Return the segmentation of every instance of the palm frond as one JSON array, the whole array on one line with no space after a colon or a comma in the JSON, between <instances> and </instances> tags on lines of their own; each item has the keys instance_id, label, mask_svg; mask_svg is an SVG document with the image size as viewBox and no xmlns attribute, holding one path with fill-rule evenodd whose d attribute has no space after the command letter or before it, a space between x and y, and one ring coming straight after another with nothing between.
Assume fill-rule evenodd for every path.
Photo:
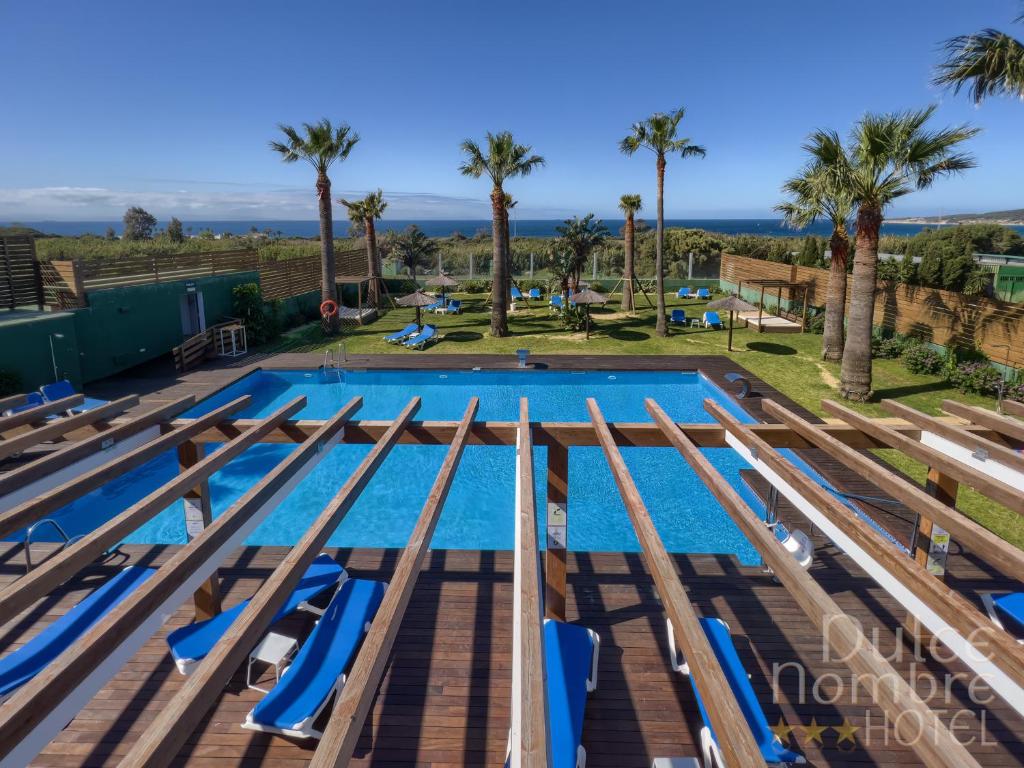
<instances>
[{"instance_id":1,"label":"palm frond","mask_svg":"<svg viewBox=\"0 0 1024 768\"><path fill-rule=\"evenodd\" d=\"M950 88L957 94L964 88L968 88L971 99L978 105L988 96L1007 95L1024 98L1024 44L1011 36L990 28L971 35L964 35L953 38L945 42L946 58L938 67L933 82L937 85Z\"/></svg>"},{"instance_id":2,"label":"palm frond","mask_svg":"<svg viewBox=\"0 0 1024 768\"><path fill-rule=\"evenodd\" d=\"M628 217L634 215L642 209L642 200L640 194L626 194L621 196L618 205L619 209Z\"/></svg>"}]
</instances>

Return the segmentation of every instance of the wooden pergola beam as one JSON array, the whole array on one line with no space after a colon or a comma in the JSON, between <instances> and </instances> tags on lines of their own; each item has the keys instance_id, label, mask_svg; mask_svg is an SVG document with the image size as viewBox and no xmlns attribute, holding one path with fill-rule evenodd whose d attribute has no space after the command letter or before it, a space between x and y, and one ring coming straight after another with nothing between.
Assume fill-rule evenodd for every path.
<instances>
[{"instance_id":1,"label":"wooden pergola beam","mask_svg":"<svg viewBox=\"0 0 1024 768\"><path fill-rule=\"evenodd\" d=\"M223 691L232 676L258 641L310 565L320 552L396 443L398 437L420 405L420 398L415 396L396 418L383 438L371 449L299 541L289 552L215 646L137 740L120 765L124 768L158 768L172 763L181 747Z\"/></svg>"},{"instance_id":2,"label":"wooden pergola beam","mask_svg":"<svg viewBox=\"0 0 1024 768\"><path fill-rule=\"evenodd\" d=\"M1008 634L997 627L960 594L933 577L918 563L883 538L880 533L842 504L827 490L796 467L715 401L706 398L705 409L727 429L736 442L745 450L756 469L762 463L779 481L768 478L792 502L806 514L800 503L806 500L823 519L822 523L834 526L835 532L848 540L849 545L836 541L849 553L854 546L872 561L861 565L870 576L891 594L959 656L965 664L982 674L999 672L1004 680L987 679L988 683L1016 708L1024 709L1024 648ZM835 540L833 533L823 529L825 533Z\"/></svg>"},{"instance_id":3,"label":"wooden pergola beam","mask_svg":"<svg viewBox=\"0 0 1024 768\"><path fill-rule=\"evenodd\" d=\"M468 404L455 437L447 453L392 577L380 607L349 674L344 688L339 696L310 766L346 766L351 758L385 670L388 659L424 561L429 551L430 542L457 471L480 400L474 396Z\"/></svg>"},{"instance_id":4,"label":"wooden pergola beam","mask_svg":"<svg viewBox=\"0 0 1024 768\"><path fill-rule=\"evenodd\" d=\"M839 418L889 447L898 449L908 456L953 478L995 501L1024 516L1024 498L1019 490L945 455L941 452L857 413L831 400L822 400L822 406L828 413Z\"/></svg>"},{"instance_id":5,"label":"wooden pergola beam","mask_svg":"<svg viewBox=\"0 0 1024 768\"><path fill-rule=\"evenodd\" d=\"M27 397L24 393L7 396L0 398L0 415L3 411L21 406L27 402Z\"/></svg>"},{"instance_id":6,"label":"wooden pergola beam","mask_svg":"<svg viewBox=\"0 0 1024 768\"><path fill-rule=\"evenodd\" d=\"M865 686L896 729L927 766L978 766L977 762L916 692L885 659L866 637L856 621L844 613L819 584L804 570L692 441L672 422L654 400L646 399L645 404L651 416L763 558L775 575L811 621L822 632L831 647L855 674L858 681L868 680L872 684Z\"/></svg>"},{"instance_id":7,"label":"wooden pergola beam","mask_svg":"<svg viewBox=\"0 0 1024 768\"><path fill-rule=\"evenodd\" d=\"M71 408L79 406L84 402L84 395L76 394L51 402L45 402L39 405L8 416L0 416L0 434L22 426L29 425L45 420L47 416L64 413ZM20 394L19 398L24 402L26 396ZM3 409L10 408L16 405L5 405Z\"/></svg>"},{"instance_id":8,"label":"wooden pergola beam","mask_svg":"<svg viewBox=\"0 0 1024 768\"><path fill-rule=\"evenodd\" d=\"M158 426L191 407L195 401L194 396L189 395L153 408L126 420L111 421L108 429L98 432L92 430L91 434L77 441L64 443L60 448L27 464L0 475L0 502L4 501L3 497L45 478L53 478L63 471L81 471L79 462L96 459L103 452L115 448L130 438L137 436L144 431ZM177 423L186 428L190 420L182 420Z\"/></svg>"},{"instance_id":9,"label":"wooden pergola beam","mask_svg":"<svg viewBox=\"0 0 1024 768\"><path fill-rule=\"evenodd\" d=\"M672 623L677 643L684 653L702 699L713 704L706 709L726 764L733 766L765 766L765 762L733 692L703 630L693 607L626 465L613 436L595 399L587 398L587 408L596 434L642 548L644 558L654 581L661 601Z\"/></svg>"},{"instance_id":10,"label":"wooden pergola beam","mask_svg":"<svg viewBox=\"0 0 1024 768\"><path fill-rule=\"evenodd\" d=\"M954 508L942 503L919 486L896 475L867 456L843 444L822 430L774 401L766 400L761 403L766 413L778 419L824 452L921 516L939 524L984 559L1000 568L1005 574L1015 577L1024 571L1024 552L967 517Z\"/></svg>"},{"instance_id":11,"label":"wooden pergola beam","mask_svg":"<svg viewBox=\"0 0 1024 768\"><path fill-rule=\"evenodd\" d=\"M65 505L173 448L185 443L194 435L247 406L252 399L248 396L243 396L195 420L189 425L165 434L125 454L119 455L108 462L0 514L0 538L4 538L61 508Z\"/></svg>"},{"instance_id":12,"label":"wooden pergola beam","mask_svg":"<svg viewBox=\"0 0 1024 768\"><path fill-rule=\"evenodd\" d=\"M250 447L259 442L259 438L305 407L306 399L300 395L257 424L204 459L95 529L92 533L50 557L46 562L0 591L0 616L12 615L24 609L70 578L130 533L165 509L189 490L208 478Z\"/></svg>"},{"instance_id":13,"label":"wooden pergola beam","mask_svg":"<svg viewBox=\"0 0 1024 768\"><path fill-rule=\"evenodd\" d=\"M984 408L968 405L947 399L942 401L941 407L944 412L967 420L976 425L984 427L999 435L1024 444L1024 423L1016 419L999 414ZM1005 401L1004 406L1009 402Z\"/></svg>"},{"instance_id":14,"label":"wooden pergola beam","mask_svg":"<svg viewBox=\"0 0 1024 768\"><path fill-rule=\"evenodd\" d=\"M0 710L0 763L15 765L27 764L69 720L149 638L219 565L328 453L349 415L362 403L356 397L333 419L328 421L320 431L281 461L201 534L179 550L158 570L93 626L82 637L17 692ZM306 399L299 396L275 415L303 406ZM175 751L160 755L163 765L173 761ZM195 711L190 731L208 708ZM228 633L236 632L242 621L236 619ZM290 591L279 594L279 604L285 600ZM255 640L242 651L246 653L255 645Z\"/></svg>"},{"instance_id":15,"label":"wooden pergola beam","mask_svg":"<svg viewBox=\"0 0 1024 768\"><path fill-rule=\"evenodd\" d=\"M552 445L598 447L598 442L589 424L573 422L536 422L532 425L534 445L546 447ZM608 425L618 445L633 447L668 447L669 443L661 432L648 422L613 422ZM413 421L403 433L399 444L416 444L439 445L450 444L458 427L458 421ZM518 426L515 421L475 421L469 437L468 445L515 445ZM751 428L773 447L801 449L814 447L786 426L779 424L754 424ZM888 444L864 434L861 430L846 423L821 424L822 430L849 446L860 449L887 448ZM373 444L388 430L390 422L378 420L355 420L345 428L344 444ZM268 434L261 442L280 443L296 443L302 441L323 424L320 420L293 420ZM724 430L720 425L703 423L681 425L687 437L701 447L727 447ZM255 422L250 419L226 420L194 437L197 443L222 443L235 437ZM885 425L891 430L916 440L922 431L912 424L895 422ZM984 427L966 427L970 431L989 438L996 433ZM166 429L180 428L189 421L183 419L170 422Z\"/></svg>"},{"instance_id":16,"label":"wooden pergola beam","mask_svg":"<svg viewBox=\"0 0 1024 768\"><path fill-rule=\"evenodd\" d=\"M973 452L986 455L992 459L1019 472L1024 473L1024 456L1003 444L979 436L964 429L923 413L891 399L881 400L882 407L890 413L911 423L918 427L924 432L929 432Z\"/></svg>"},{"instance_id":17,"label":"wooden pergola beam","mask_svg":"<svg viewBox=\"0 0 1024 768\"><path fill-rule=\"evenodd\" d=\"M63 417L8 439L0 441L0 460L21 452L38 444L60 438L66 433L86 425L96 425L122 413L127 410L138 405L139 399L137 395L130 395L72 416Z\"/></svg>"},{"instance_id":18,"label":"wooden pergola beam","mask_svg":"<svg viewBox=\"0 0 1024 768\"><path fill-rule=\"evenodd\" d=\"M1002 409L1008 414L1020 418L1024 418L1024 403L1010 400L1002 400Z\"/></svg>"}]
</instances>

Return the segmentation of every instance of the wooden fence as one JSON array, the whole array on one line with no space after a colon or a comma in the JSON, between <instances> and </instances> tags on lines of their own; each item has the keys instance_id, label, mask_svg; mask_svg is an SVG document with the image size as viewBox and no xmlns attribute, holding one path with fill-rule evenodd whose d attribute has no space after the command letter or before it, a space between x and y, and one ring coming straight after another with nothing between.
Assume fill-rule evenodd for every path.
<instances>
[{"instance_id":1,"label":"wooden fence","mask_svg":"<svg viewBox=\"0 0 1024 768\"><path fill-rule=\"evenodd\" d=\"M34 238L30 236L0 236L0 308L13 310L18 308L35 307L42 309L44 302L39 266L36 259Z\"/></svg>"},{"instance_id":2,"label":"wooden fence","mask_svg":"<svg viewBox=\"0 0 1024 768\"><path fill-rule=\"evenodd\" d=\"M912 334L937 345L959 348L977 348L993 361L1024 369L1024 305L1005 302L981 296L971 296L938 289L880 281L876 293L873 324L903 334ZM727 254L723 254L721 280L736 285L742 280L775 279L808 285L808 304L823 306L827 297L828 270L795 266ZM792 289L783 289L783 300L793 301Z\"/></svg>"},{"instance_id":3,"label":"wooden fence","mask_svg":"<svg viewBox=\"0 0 1024 768\"><path fill-rule=\"evenodd\" d=\"M113 260L75 261L85 291L117 287L172 281L245 271L256 271L258 262L257 251L240 249L198 253L161 254L157 255L139 254Z\"/></svg>"}]
</instances>

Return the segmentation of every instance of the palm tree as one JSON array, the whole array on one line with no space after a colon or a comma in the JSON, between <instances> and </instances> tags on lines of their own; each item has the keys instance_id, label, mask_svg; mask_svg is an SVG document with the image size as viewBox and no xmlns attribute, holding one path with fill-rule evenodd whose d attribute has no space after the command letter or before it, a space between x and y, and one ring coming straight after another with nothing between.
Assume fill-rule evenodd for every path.
<instances>
[{"instance_id":1,"label":"palm tree","mask_svg":"<svg viewBox=\"0 0 1024 768\"><path fill-rule=\"evenodd\" d=\"M667 154L678 154L683 158L698 156L703 158L707 151L702 146L691 144L690 138L676 138L678 125L686 112L682 107L670 113L655 113L646 120L633 125L631 134L620 141L620 151L630 156L643 147L655 153L657 174L657 219L656 252L657 305L658 315L656 325L656 335L667 336L667 327L665 305L663 249L664 245L664 179Z\"/></svg>"},{"instance_id":2,"label":"palm tree","mask_svg":"<svg viewBox=\"0 0 1024 768\"><path fill-rule=\"evenodd\" d=\"M623 311L631 313L634 309L633 283L634 277L634 254L635 214L642 209L641 195L635 194L626 194L621 197L618 206L625 216L624 239L624 250L623 291L621 307Z\"/></svg>"},{"instance_id":3,"label":"palm tree","mask_svg":"<svg viewBox=\"0 0 1024 768\"><path fill-rule=\"evenodd\" d=\"M1024 43L1007 34L988 28L971 35L962 35L946 40L947 59L939 65L933 81L936 85L951 87L955 94L967 86L974 102L979 105L986 96L1006 95L1024 99ZM1024 21L1024 14L1016 20Z\"/></svg>"},{"instance_id":4,"label":"palm tree","mask_svg":"<svg viewBox=\"0 0 1024 768\"><path fill-rule=\"evenodd\" d=\"M375 229L375 220L381 218L388 205L383 199L382 190L378 189L375 193L370 193L362 200L350 201L343 199L339 200L348 210L350 220L360 225L364 233L367 251L369 283L368 292L368 300L372 306L379 307L380 296L381 268Z\"/></svg>"},{"instance_id":5,"label":"palm tree","mask_svg":"<svg viewBox=\"0 0 1024 768\"><path fill-rule=\"evenodd\" d=\"M317 171L316 188L319 205L322 276L321 294L323 300L336 300L335 267L333 244L333 228L331 198L330 194L331 184L328 171L333 163L344 161L359 140L359 136L345 123L336 128L325 118L314 124L303 123L304 136L291 126L280 124L279 127L287 141L270 141L270 148L279 153L285 163L293 163L301 159L307 162ZM336 333L340 326L338 315L334 315L329 322L325 320L324 331L330 333Z\"/></svg>"},{"instance_id":6,"label":"palm tree","mask_svg":"<svg viewBox=\"0 0 1024 768\"><path fill-rule=\"evenodd\" d=\"M402 233L390 236L388 243L390 252L409 273L414 283L417 279L416 271L418 267L428 267L432 264L438 250L439 246L436 240L430 238L415 225L410 225Z\"/></svg>"},{"instance_id":7,"label":"palm tree","mask_svg":"<svg viewBox=\"0 0 1024 768\"><path fill-rule=\"evenodd\" d=\"M511 294L511 288L513 277L513 267L511 259L511 241L509 221L509 211L517 206L518 202L509 194L505 192L504 199L504 234L506 245L506 295L510 300Z\"/></svg>"},{"instance_id":8,"label":"palm tree","mask_svg":"<svg viewBox=\"0 0 1024 768\"><path fill-rule=\"evenodd\" d=\"M601 220L595 220L594 213L588 213L583 219L576 217L565 220L564 225L555 227L559 237L557 243L558 252L568 254L568 262L566 266L560 267L559 271L565 273L562 280L563 302L563 310L569 307L568 293L570 286L578 291L581 273L594 249L603 244L610 233Z\"/></svg>"},{"instance_id":9,"label":"palm tree","mask_svg":"<svg viewBox=\"0 0 1024 768\"><path fill-rule=\"evenodd\" d=\"M810 226L819 218L826 218L832 226L830 242L831 256L823 340L823 359L838 362L843 357L845 309L847 288L847 271L850 245L848 225L855 209L849 189L838 182L839 176L826 163L828 158L839 158L843 166L849 164L838 133L818 131L813 134L804 148L812 159L798 175L784 183L783 191L791 198L774 209L783 214L787 225L800 229Z\"/></svg>"},{"instance_id":10,"label":"palm tree","mask_svg":"<svg viewBox=\"0 0 1024 768\"><path fill-rule=\"evenodd\" d=\"M491 336L502 337L508 335L507 311L508 293L508 250L504 182L510 178L529 175L533 169L544 164L544 158L531 153L531 146L517 144L510 132L504 131L496 134L486 133L486 155L478 143L469 139L462 142L461 148L466 158L459 168L462 174L476 178L487 175L492 183L491 199L492 211L492 238L493 244Z\"/></svg>"},{"instance_id":11,"label":"palm tree","mask_svg":"<svg viewBox=\"0 0 1024 768\"><path fill-rule=\"evenodd\" d=\"M856 207L856 243L847 334L841 369L841 395L848 399L864 401L871 396L872 369L870 352L878 256L879 234L886 207L895 200L914 191L928 188L940 177L956 174L975 166L973 157L959 150L960 145L978 132L976 128L961 126L932 131L924 127L936 108L932 106L921 110L886 114L868 114L857 123L852 133L850 149L840 155L841 146L831 140L821 146L822 161L837 177L837 183L847 188Z\"/></svg>"}]
</instances>

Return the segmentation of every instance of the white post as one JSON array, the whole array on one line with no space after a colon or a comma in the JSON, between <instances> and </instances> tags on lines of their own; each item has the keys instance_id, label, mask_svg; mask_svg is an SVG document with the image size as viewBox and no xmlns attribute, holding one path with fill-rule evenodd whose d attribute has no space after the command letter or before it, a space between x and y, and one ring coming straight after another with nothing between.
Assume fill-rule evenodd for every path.
<instances>
[{"instance_id":1,"label":"white post","mask_svg":"<svg viewBox=\"0 0 1024 768\"><path fill-rule=\"evenodd\" d=\"M532 251L530 254L530 278L532 279L534 276L534 254Z\"/></svg>"},{"instance_id":2,"label":"white post","mask_svg":"<svg viewBox=\"0 0 1024 768\"><path fill-rule=\"evenodd\" d=\"M469 279L473 279L474 265L474 256L471 252L469 255Z\"/></svg>"},{"instance_id":3,"label":"white post","mask_svg":"<svg viewBox=\"0 0 1024 768\"><path fill-rule=\"evenodd\" d=\"M593 254L592 273L592 280L597 281L598 265L598 256L596 252Z\"/></svg>"},{"instance_id":4,"label":"white post","mask_svg":"<svg viewBox=\"0 0 1024 768\"><path fill-rule=\"evenodd\" d=\"M687 280L692 281L693 277L693 273L694 255L692 251L688 255L688 275Z\"/></svg>"}]
</instances>

